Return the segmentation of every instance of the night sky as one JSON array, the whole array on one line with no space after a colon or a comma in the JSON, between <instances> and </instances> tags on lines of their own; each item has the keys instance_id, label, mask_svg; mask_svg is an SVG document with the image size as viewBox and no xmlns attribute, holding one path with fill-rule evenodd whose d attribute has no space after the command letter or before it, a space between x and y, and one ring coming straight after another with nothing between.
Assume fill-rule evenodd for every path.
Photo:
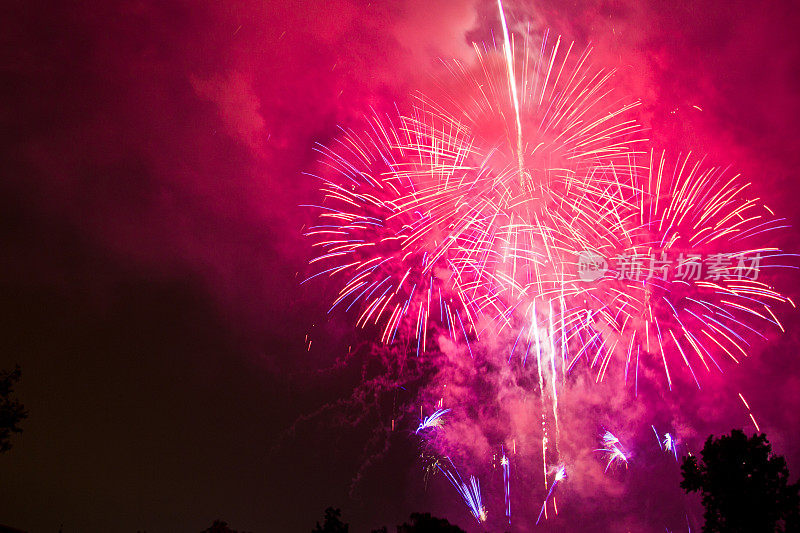
<instances>
[{"instance_id":1,"label":"night sky","mask_svg":"<svg viewBox=\"0 0 800 533\"><path fill-rule=\"evenodd\" d=\"M325 313L335 286L299 283L310 273L311 246L301 235L312 216L302 205L318 201L315 182L305 174L315 166L314 143L326 144L370 110L407 105L414 90L424 90L443 69L438 58L471 58L471 41L491 41L500 29L495 2L486 0L187 2L134 1L61 4L13 1L2 7L0 237L0 369L19 364L24 374L17 391L30 414L10 453L0 456L0 523L34 532L156 532L198 532L220 517L237 529L257 532L310 530L328 505L341 507L354 532L402 522L413 511L431 511L469 529L475 525L444 481L425 488L409 432L396 431L386 442L375 439L374 426L386 421L368 411L358 424L346 399L358 385L369 348L342 364L349 345L365 346L365 336L352 332L352 316ZM799 228L800 108L800 7L794 2L547 1L506 3L510 24L554 31L583 47L592 42L594 64L620 68L619 87L644 103L638 115L653 140L677 152L691 150L743 174L773 210ZM707 400L743 391L777 452L785 455L795 480L800 470L800 314L784 309L787 333L759 344L752 358L707 383ZM542 531L664 531L664 517L677 508L677 528L683 518L676 471L657 477L673 485L663 514L639 480L627 509L638 518L612 517L610 509L581 510ZM748 425L740 404L705 413L697 438ZM799 239L796 228L780 235L782 248L797 254ZM797 276L785 275L779 288L798 300Z\"/></svg>"}]
</instances>

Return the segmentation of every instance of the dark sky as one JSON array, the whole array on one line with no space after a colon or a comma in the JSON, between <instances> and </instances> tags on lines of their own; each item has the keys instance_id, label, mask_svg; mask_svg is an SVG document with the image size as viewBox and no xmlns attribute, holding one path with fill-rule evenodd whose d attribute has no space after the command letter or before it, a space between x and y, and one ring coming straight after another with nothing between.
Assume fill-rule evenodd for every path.
<instances>
[{"instance_id":1,"label":"dark sky","mask_svg":"<svg viewBox=\"0 0 800 533\"><path fill-rule=\"evenodd\" d=\"M346 317L326 317L325 285L299 288L311 251L300 235L310 216L300 205L315 200L314 183L302 173L314 165L313 143L326 143L370 109L406 104L411 90L425 87L439 71L438 57L470 58L470 40L489 39L499 28L494 2L478 0L189 2L149 1L51 3L7 1L0 16L2 161L0 184L0 369L19 363L24 371L19 393L31 415L11 452L0 457L0 523L32 531L129 532L199 531L220 517L236 528L255 531L308 531L329 504L341 506L357 531L399 522L413 510L433 510L466 527L471 525L446 488L424 494L413 441L397 433L386 451L372 442L369 424L350 425L343 406L308 416L346 396L359 383L359 365L335 366L353 340ZM798 227L797 197L800 162L800 11L795 2L548 1L508 3L508 19L554 29L583 45L593 42L595 64L620 67L620 86L644 103L641 117L653 139L677 151L692 149L745 174L770 206ZM761 417L769 436L795 472L800 471L800 389L797 317L787 312L788 333L767 343L764 354L730 372ZM796 253L796 232L788 232L781 245ZM797 296L796 278L788 278L782 290ZM309 331L314 344L307 352L304 338Z\"/></svg>"}]
</instances>

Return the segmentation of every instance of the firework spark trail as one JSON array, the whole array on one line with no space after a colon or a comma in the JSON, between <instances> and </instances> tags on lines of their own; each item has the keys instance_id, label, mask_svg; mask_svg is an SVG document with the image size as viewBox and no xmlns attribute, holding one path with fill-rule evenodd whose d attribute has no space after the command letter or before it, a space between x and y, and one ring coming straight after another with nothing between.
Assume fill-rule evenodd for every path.
<instances>
[{"instance_id":1,"label":"firework spark trail","mask_svg":"<svg viewBox=\"0 0 800 533\"><path fill-rule=\"evenodd\" d=\"M505 17L502 0L498 0L498 7L504 38L504 54L506 60L509 84L512 96L515 114L517 135L517 146L518 168L521 178L523 174L524 165L523 152L523 142L522 123L520 117L520 111L519 100L517 92L517 83L514 71L514 67L513 54L510 37Z\"/></svg>"},{"instance_id":2,"label":"firework spark trail","mask_svg":"<svg viewBox=\"0 0 800 533\"><path fill-rule=\"evenodd\" d=\"M536 356L536 368L540 393L542 438L541 437L542 455L542 472L545 493L549 491L549 484L548 477L553 458L557 458L558 436L558 395L556 386L557 374L555 362L556 350L552 303L549 304L547 318L548 322L547 329L540 327L535 299L530 306L531 324L528 330L526 357L531 345L534 347ZM550 431L547 414L551 412L553 416L553 424L554 431ZM542 338L543 334L547 337L543 342Z\"/></svg>"},{"instance_id":3,"label":"firework spark trail","mask_svg":"<svg viewBox=\"0 0 800 533\"><path fill-rule=\"evenodd\" d=\"M442 417L446 414L450 412L450 409L439 409L430 415L421 419L420 423L418 427L415 432L415 434L419 434L421 430L422 431L431 428L437 428L442 426L444 422Z\"/></svg>"},{"instance_id":4,"label":"firework spark trail","mask_svg":"<svg viewBox=\"0 0 800 533\"><path fill-rule=\"evenodd\" d=\"M548 442L548 436L546 418L547 409L545 404L546 400L545 387L543 375L543 368L541 360L541 343L537 317L535 300L531 307L532 324L529 331L535 338L535 345L537 364L537 369L541 407L542 429L542 459L544 486L546 492L548 489L548 480L547 476L548 472L547 464L548 454L547 448ZM531 341L529 337L528 345Z\"/></svg>"},{"instance_id":5,"label":"firework spark trail","mask_svg":"<svg viewBox=\"0 0 800 533\"><path fill-rule=\"evenodd\" d=\"M663 450L663 447L660 435L659 434L654 425L651 425L651 429L652 429L655 436L656 441L659 447L659 448Z\"/></svg>"},{"instance_id":6,"label":"firework spark trail","mask_svg":"<svg viewBox=\"0 0 800 533\"><path fill-rule=\"evenodd\" d=\"M503 471L504 500L505 512L508 524L511 524L511 507L510 484L510 461L504 451L501 460L501 464Z\"/></svg>"},{"instance_id":7,"label":"firework spark trail","mask_svg":"<svg viewBox=\"0 0 800 533\"><path fill-rule=\"evenodd\" d=\"M543 514L547 520L547 514L546 509L547 503L554 491L559 482L566 478L566 467L562 465L557 468L555 476L552 484L544 500L538 517L536 523L538 525L541 519Z\"/></svg>"},{"instance_id":8,"label":"firework spark trail","mask_svg":"<svg viewBox=\"0 0 800 533\"><path fill-rule=\"evenodd\" d=\"M609 467L615 462L619 462L623 464L627 467L629 458L628 454L624 451L618 438L609 431L607 429L602 436L602 441L604 448L597 449L594 451L604 452L608 453L608 460L604 471L608 471Z\"/></svg>"},{"instance_id":9,"label":"firework spark trail","mask_svg":"<svg viewBox=\"0 0 800 533\"><path fill-rule=\"evenodd\" d=\"M474 476L470 476L468 484L463 481L451 459L447 458L450 463L452 473L449 469L445 469L438 465L439 470L444 474L463 499L475 519L480 523L486 522L487 517L487 512L482 502L480 486L478 479Z\"/></svg>"},{"instance_id":10,"label":"firework spark trail","mask_svg":"<svg viewBox=\"0 0 800 533\"><path fill-rule=\"evenodd\" d=\"M556 350L554 341L555 337L553 318L554 314L553 311L552 302L550 302L549 307L548 319L549 323L548 337L550 357L550 375L552 399L552 409L554 422L556 447L558 446L558 440L560 432L559 428L558 409L558 395L556 386L557 378L557 374L555 361L556 355Z\"/></svg>"},{"instance_id":11,"label":"firework spark trail","mask_svg":"<svg viewBox=\"0 0 800 533\"><path fill-rule=\"evenodd\" d=\"M663 447L666 452L672 452L674 456L676 462L678 461L677 452L677 445L674 441L673 436L669 433L664 433Z\"/></svg>"},{"instance_id":12,"label":"firework spark trail","mask_svg":"<svg viewBox=\"0 0 800 533\"><path fill-rule=\"evenodd\" d=\"M662 438L659 434L655 427L652 424L651 427L654 433L655 437L660 449L667 453L671 453L674 457L676 462L678 461L677 452L677 444L675 441L674 436L670 433L664 433Z\"/></svg>"},{"instance_id":13,"label":"firework spark trail","mask_svg":"<svg viewBox=\"0 0 800 533\"><path fill-rule=\"evenodd\" d=\"M742 394L740 392L738 395L748 412L750 418L753 423L755 428L757 432L761 432L760 428L751 410L749 405Z\"/></svg>"}]
</instances>

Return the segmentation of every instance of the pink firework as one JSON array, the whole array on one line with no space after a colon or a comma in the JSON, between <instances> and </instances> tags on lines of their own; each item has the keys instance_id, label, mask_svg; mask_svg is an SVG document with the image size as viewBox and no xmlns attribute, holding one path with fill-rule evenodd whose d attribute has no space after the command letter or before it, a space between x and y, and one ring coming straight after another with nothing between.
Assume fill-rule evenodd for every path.
<instances>
[{"instance_id":1,"label":"pink firework","mask_svg":"<svg viewBox=\"0 0 800 533\"><path fill-rule=\"evenodd\" d=\"M307 232L320 252L313 262L322 274L342 278L342 288L332 307L357 308L356 325L380 324L382 341L391 342L399 330L408 329L423 350L430 325L444 325L451 335L478 336L484 327L511 327L530 316L529 306L538 298L548 299L564 290L564 277L561 267L568 255L592 242L609 241L607 226L596 223L621 209L616 183L590 169L617 161L621 166L634 151L636 124L625 115L636 104L621 104L611 96L609 81L613 73L591 69L586 52L577 56L558 39L550 45L545 37L535 54L530 40L525 40L517 61L522 77L504 76L512 53L477 49L479 63L473 68L454 62L437 98L419 96L409 113L393 119L372 117L363 132L345 132L332 147L321 148L320 176L324 200L318 207L319 223Z\"/></svg>"},{"instance_id":2,"label":"pink firework","mask_svg":"<svg viewBox=\"0 0 800 533\"><path fill-rule=\"evenodd\" d=\"M748 196L749 184L719 168L709 166L689 155L671 161L663 154L652 153L642 166L632 165L620 172L614 168L605 169L608 173L630 181L630 185L619 190L634 192L626 202L631 208L620 213L621 223L616 245L600 250L613 261L605 276L593 282L574 281L584 289L573 302L575 308L584 309L586 313L574 315L572 321L581 332L576 337L592 340L591 365L596 368L598 379L602 379L615 357L621 358L625 376L638 379L638 365L646 358L657 360L671 389L676 367L685 369L696 383L700 384L700 373L723 368L719 355L736 362L747 356L749 344L753 339L764 338L763 325L783 329L774 310L776 306L792 302L768 283L768 271L785 264L785 255L776 247L764 245L766 235L785 225L757 198Z\"/></svg>"},{"instance_id":3,"label":"pink firework","mask_svg":"<svg viewBox=\"0 0 800 533\"><path fill-rule=\"evenodd\" d=\"M426 391L436 408L415 427L430 463L427 471L442 471L479 523L488 520L477 476L464 483L449 457L473 443L467 442L492 411L492 441L484 447L504 450L513 443L515 465L536 466L536 486L544 496L539 518L547 518L549 504L557 512L555 488L565 480L567 463L560 450L559 396L579 380L571 376L582 363L597 382L611 372L637 384L640 366L659 367L670 390L678 374L700 384L701 375L747 355L750 341L764 336L764 324L782 329L774 307L792 302L767 282L768 269L782 266L784 253L764 242L784 223L751 194L745 181L690 155L673 157L645 149L640 129L630 116L637 103L624 103L611 90L612 71L595 70L588 61L589 49L579 54L560 40L524 38L516 47L499 2L504 41L500 49L475 46L476 63L450 62L435 91L418 95L406 112L365 118L363 130L344 131L332 145L320 148L318 222L307 233L317 251L314 276L333 277L341 287L330 308L352 312L357 326L376 328L383 343L415 341L417 356L434 346L428 336L446 332L450 340L437 362L438 391ZM630 454L609 431L602 436L606 467L628 465ZM503 451L501 462L506 523L511 521L511 459ZM487 342L474 352L471 344L488 336L501 347L488 355ZM665 434L663 448L678 456L671 434ZM495 393L485 404L476 399L483 388ZM525 456L516 456L516 439L526 443ZM533 423L518 412L533 407ZM479 380L492 371L494 382Z\"/></svg>"}]
</instances>

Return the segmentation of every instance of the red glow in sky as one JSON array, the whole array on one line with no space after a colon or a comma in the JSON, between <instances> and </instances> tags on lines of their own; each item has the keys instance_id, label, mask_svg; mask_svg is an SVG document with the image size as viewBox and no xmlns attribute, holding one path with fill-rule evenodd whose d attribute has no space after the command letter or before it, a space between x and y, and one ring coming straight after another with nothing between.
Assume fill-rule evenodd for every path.
<instances>
[{"instance_id":1,"label":"red glow in sky","mask_svg":"<svg viewBox=\"0 0 800 533\"><path fill-rule=\"evenodd\" d=\"M414 90L430 88L444 57L472 58L471 43L501 39L495 1L385 2L339 0L327 2L246 2L235 3L131 1L48 6L16 2L3 15L2 204L0 369L19 363L24 371L19 393L31 414L11 453L0 457L0 523L34 531L166 531L199 531L220 517L239 529L258 531L308 531L328 504L342 507L355 531L402 522L411 511L429 510L470 528L469 518L446 490L424 492L411 440L393 436L390 451L369 448L370 429L317 419L289 428L296 419L348 395L361 380L358 365L335 365L355 339L345 316L326 317L319 287L300 289L312 253L300 234L312 218L300 205L315 201L316 183L305 175L317 158L314 143L326 144L370 111L407 105ZM676 152L694 151L743 174L772 209L800 228L795 200L800 164L800 46L795 35L800 13L795 3L616 1L505 2L511 31L551 29L582 46L592 43L595 64L620 69L620 89L643 101L639 119L651 129L651 139ZM800 472L800 386L797 315L786 315L787 333L765 342L762 353L727 371L724 384L709 387L704 406L742 391L777 451L785 455L795 476ZM635 480L617 496L632 500L627 517L615 515L597 504L597 512L575 515L575 526L663 531L662 516L643 513L654 505L649 487ZM699 406L692 423L711 433L749 424L745 411ZM799 244L795 229L779 245L793 253ZM796 299L796 280L788 276L782 288Z\"/></svg>"}]
</instances>

